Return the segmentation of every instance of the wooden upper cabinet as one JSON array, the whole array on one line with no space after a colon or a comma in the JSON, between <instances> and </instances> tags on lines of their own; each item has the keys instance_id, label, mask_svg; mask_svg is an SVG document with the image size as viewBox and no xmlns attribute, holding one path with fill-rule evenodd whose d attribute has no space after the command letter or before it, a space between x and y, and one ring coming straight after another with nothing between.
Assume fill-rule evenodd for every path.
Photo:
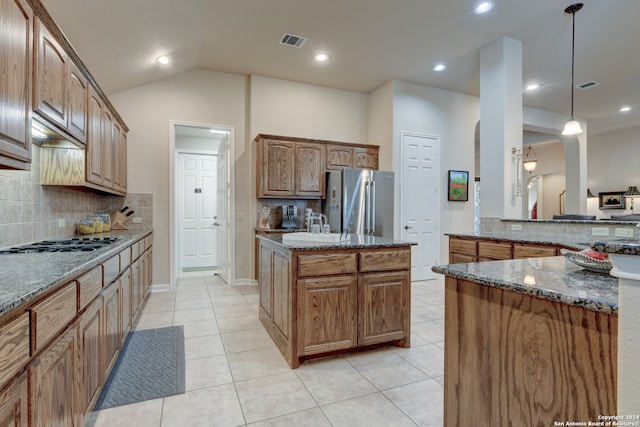
<instances>
[{"instance_id":1,"label":"wooden upper cabinet","mask_svg":"<svg viewBox=\"0 0 640 427\"><path fill-rule=\"evenodd\" d=\"M62 47L44 24L36 16L34 25L35 33L35 42L34 105L34 111L44 118L64 129L67 127L69 109L68 107L69 57Z\"/></svg>"},{"instance_id":2,"label":"wooden upper cabinet","mask_svg":"<svg viewBox=\"0 0 640 427\"><path fill-rule=\"evenodd\" d=\"M297 196L302 196L319 198L324 197L325 191L325 146L315 143L308 143L296 142L295 147L295 188Z\"/></svg>"},{"instance_id":3,"label":"wooden upper cabinet","mask_svg":"<svg viewBox=\"0 0 640 427\"><path fill-rule=\"evenodd\" d=\"M32 63L32 39L33 13L30 7L22 0L0 0L0 28L2 28L2 37L0 37L0 168L10 168L28 170L31 157Z\"/></svg>"},{"instance_id":4,"label":"wooden upper cabinet","mask_svg":"<svg viewBox=\"0 0 640 427\"><path fill-rule=\"evenodd\" d=\"M327 145L326 150L326 168L329 170L340 170L346 168L353 168L353 150L350 146L336 145Z\"/></svg>"},{"instance_id":5,"label":"wooden upper cabinet","mask_svg":"<svg viewBox=\"0 0 640 427\"><path fill-rule=\"evenodd\" d=\"M346 168L373 169L378 170L378 154L379 148L374 146L361 146L342 144L328 144L326 147L326 170L340 170Z\"/></svg>"},{"instance_id":6,"label":"wooden upper cabinet","mask_svg":"<svg viewBox=\"0 0 640 427\"><path fill-rule=\"evenodd\" d=\"M88 96L89 92L87 79L73 62L70 61L68 94L69 98L69 103L68 125L67 124L68 131L82 143L86 143L87 135Z\"/></svg>"},{"instance_id":7,"label":"wooden upper cabinet","mask_svg":"<svg viewBox=\"0 0 640 427\"><path fill-rule=\"evenodd\" d=\"M102 114L103 104L101 99L91 85L89 88L88 107L87 141L86 150L86 181L102 186Z\"/></svg>"},{"instance_id":8,"label":"wooden upper cabinet","mask_svg":"<svg viewBox=\"0 0 640 427\"><path fill-rule=\"evenodd\" d=\"M113 163L115 149L114 128L114 123L112 114L107 110L103 110L102 115L102 136L101 140L102 142L101 146L102 166L102 186L110 189L113 188L113 177L114 167Z\"/></svg>"},{"instance_id":9,"label":"wooden upper cabinet","mask_svg":"<svg viewBox=\"0 0 640 427\"><path fill-rule=\"evenodd\" d=\"M378 170L378 148L354 147L353 150L353 168L371 169Z\"/></svg>"},{"instance_id":10,"label":"wooden upper cabinet","mask_svg":"<svg viewBox=\"0 0 640 427\"><path fill-rule=\"evenodd\" d=\"M295 197L295 143L287 141L280 141L264 139L259 139L257 149L258 154L257 185L258 197Z\"/></svg>"}]
</instances>

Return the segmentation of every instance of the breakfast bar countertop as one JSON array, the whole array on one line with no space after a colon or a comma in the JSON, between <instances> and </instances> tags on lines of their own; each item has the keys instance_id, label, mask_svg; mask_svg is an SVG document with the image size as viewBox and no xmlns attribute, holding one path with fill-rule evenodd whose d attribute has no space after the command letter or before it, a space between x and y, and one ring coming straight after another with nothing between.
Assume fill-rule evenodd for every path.
<instances>
[{"instance_id":1,"label":"breakfast bar countertop","mask_svg":"<svg viewBox=\"0 0 640 427\"><path fill-rule=\"evenodd\" d=\"M590 243L582 241L578 242L567 239L559 238L539 237L521 232L515 232L511 233L507 232L496 232L492 233L486 232L477 234L473 232L467 233L445 233L445 235L453 237L470 238L481 240L497 240L508 241L516 243L523 243L558 246L562 246L579 251L589 247Z\"/></svg>"},{"instance_id":2,"label":"breakfast bar countertop","mask_svg":"<svg viewBox=\"0 0 640 427\"><path fill-rule=\"evenodd\" d=\"M474 282L488 286L512 291L551 301L582 307L589 310L602 312L610 314L617 314L618 304L618 282L616 278L606 274L596 273L587 271L578 266L571 263L561 256L555 257L535 258L460 264L454 264L434 266L432 271L455 278Z\"/></svg>"},{"instance_id":3,"label":"breakfast bar countertop","mask_svg":"<svg viewBox=\"0 0 640 427\"><path fill-rule=\"evenodd\" d=\"M0 316L32 300L53 287L70 280L82 274L118 253L127 246L149 234L151 230L144 231L132 231L104 233L81 237L117 237L118 241L94 251L70 252L50 252L0 255Z\"/></svg>"},{"instance_id":4,"label":"breakfast bar countertop","mask_svg":"<svg viewBox=\"0 0 640 427\"><path fill-rule=\"evenodd\" d=\"M284 243L282 234L277 235L269 234L271 235L257 236L259 238L273 241L282 245L291 250L307 250L330 249L344 249L375 248L396 247L416 245L417 243L413 242L397 240L368 235L349 234L348 239L333 243L308 241L297 241Z\"/></svg>"}]
</instances>

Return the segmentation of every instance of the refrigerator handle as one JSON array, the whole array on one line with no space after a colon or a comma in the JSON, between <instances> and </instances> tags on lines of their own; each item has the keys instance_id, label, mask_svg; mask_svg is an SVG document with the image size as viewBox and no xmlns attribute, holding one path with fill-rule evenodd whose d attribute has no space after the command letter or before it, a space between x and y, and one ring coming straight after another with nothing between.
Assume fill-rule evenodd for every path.
<instances>
[{"instance_id":1,"label":"refrigerator handle","mask_svg":"<svg viewBox=\"0 0 640 427\"><path fill-rule=\"evenodd\" d=\"M370 182L366 180L365 185L365 209L364 216L365 214L364 223L365 221L364 228L364 234L369 234L371 221L370 204L371 193L370 190Z\"/></svg>"},{"instance_id":2,"label":"refrigerator handle","mask_svg":"<svg viewBox=\"0 0 640 427\"><path fill-rule=\"evenodd\" d=\"M376 221L375 217L376 197L375 181L372 180L370 184L370 230L371 234L374 234L376 230L375 229L375 225Z\"/></svg>"}]
</instances>

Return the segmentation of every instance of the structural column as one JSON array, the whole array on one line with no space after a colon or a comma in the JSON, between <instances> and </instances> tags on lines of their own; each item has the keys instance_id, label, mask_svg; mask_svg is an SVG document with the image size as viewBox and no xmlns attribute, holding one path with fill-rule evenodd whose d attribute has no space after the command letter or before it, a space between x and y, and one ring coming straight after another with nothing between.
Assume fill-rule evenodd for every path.
<instances>
[{"instance_id":1,"label":"structural column","mask_svg":"<svg viewBox=\"0 0 640 427\"><path fill-rule=\"evenodd\" d=\"M504 36L480 50L480 132L481 216L519 219L523 216L522 197L515 196L514 187L515 174L519 172L512 167L512 147L522 150L523 126L522 83L522 42Z\"/></svg>"}]
</instances>

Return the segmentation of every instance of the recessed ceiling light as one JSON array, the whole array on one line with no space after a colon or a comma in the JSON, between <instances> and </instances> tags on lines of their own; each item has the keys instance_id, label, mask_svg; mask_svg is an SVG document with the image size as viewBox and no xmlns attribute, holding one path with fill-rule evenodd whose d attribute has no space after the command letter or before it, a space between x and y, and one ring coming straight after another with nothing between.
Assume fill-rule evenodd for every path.
<instances>
[{"instance_id":1,"label":"recessed ceiling light","mask_svg":"<svg viewBox=\"0 0 640 427\"><path fill-rule=\"evenodd\" d=\"M476 14L483 14L488 12L493 9L494 5L495 4L491 1L483 1L479 3L475 6L474 13Z\"/></svg>"},{"instance_id":2,"label":"recessed ceiling light","mask_svg":"<svg viewBox=\"0 0 640 427\"><path fill-rule=\"evenodd\" d=\"M169 64L170 61L168 57L163 55L161 56L159 56L156 60L156 62L160 64L165 65Z\"/></svg>"},{"instance_id":3,"label":"recessed ceiling light","mask_svg":"<svg viewBox=\"0 0 640 427\"><path fill-rule=\"evenodd\" d=\"M622 112L627 112L631 110L631 107L627 106L622 106L624 107L621 107L619 111Z\"/></svg>"},{"instance_id":4,"label":"recessed ceiling light","mask_svg":"<svg viewBox=\"0 0 640 427\"><path fill-rule=\"evenodd\" d=\"M329 59L329 55L325 53L318 53L320 54L316 54L314 58L317 62L325 62Z\"/></svg>"},{"instance_id":5,"label":"recessed ceiling light","mask_svg":"<svg viewBox=\"0 0 640 427\"><path fill-rule=\"evenodd\" d=\"M436 64L433 68L433 70L437 72L443 71L447 68L446 67L445 65L440 63L441 64Z\"/></svg>"},{"instance_id":6,"label":"recessed ceiling light","mask_svg":"<svg viewBox=\"0 0 640 427\"><path fill-rule=\"evenodd\" d=\"M540 88L540 84L534 83L530 84L525 87L525 90L530 91L534 91Z\"/></svg>"}]
</instances>

